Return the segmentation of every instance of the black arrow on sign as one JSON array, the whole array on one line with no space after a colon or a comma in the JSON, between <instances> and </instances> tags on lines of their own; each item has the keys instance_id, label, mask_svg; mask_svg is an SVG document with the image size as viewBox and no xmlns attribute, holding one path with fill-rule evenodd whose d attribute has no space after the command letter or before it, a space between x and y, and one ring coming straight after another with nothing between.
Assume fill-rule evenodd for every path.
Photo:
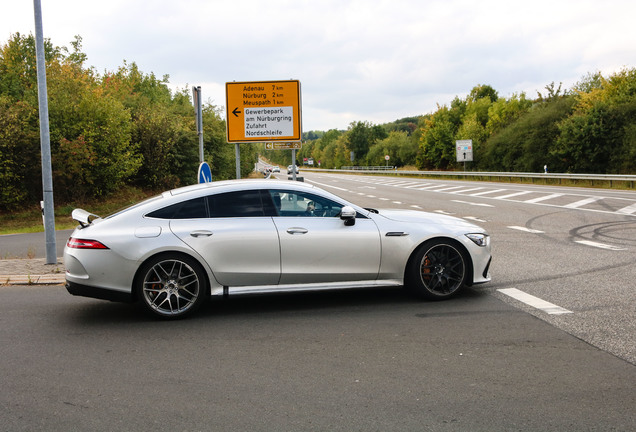
<instances>
[{"instance_id":1,"label":"black arrow on sign","mask_svg":"<svg viewBox=\"0 0 636 432\"><path fill-rule=\"evenodd\" d=\"M238 117L241 112L242 111L238 110L238 107L236 108L231 112L237 117Z\"/></svg>"}]
</instances>

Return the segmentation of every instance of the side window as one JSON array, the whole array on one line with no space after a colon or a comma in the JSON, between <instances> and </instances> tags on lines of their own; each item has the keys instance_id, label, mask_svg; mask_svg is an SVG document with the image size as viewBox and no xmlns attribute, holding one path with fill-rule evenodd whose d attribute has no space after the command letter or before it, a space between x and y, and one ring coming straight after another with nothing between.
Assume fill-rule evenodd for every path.
<instances>
[{"instance_id":1,"label":"side window","mask_svg":"<svg viewBox=\"0 0 636 432\"><path fill-rule=\"evenodd\" d=\"M336 202L320 196L305 192L285 190L269 190L276 211L279 216L298 217L298 216L317 217L337 217L340 213L342 205Z\"/></svg>"},{"instance_id":2,"label":"side window","mask_svg":"<svg viewBox=\"0 0 636 432\"><path fill-rule=\"evenodd\" d=\"M158 210L156 210L146 215L148 217L163 219L195 219L207 217L207 211L205 202L205 198L201 197L168 206Z\"/></svg>"},{"instance_id":3,"label":"side window","mask_svg":"<svg viewBox=\"0 0 636 432\"><path fill-rule=\"evenodd\" d=\"M237 217L259 217L264 216L263 206L259 190L247 190L245 191L240 191L211 195L207 197L210 217L214 218Z\"/></svg>"}]
</instances>

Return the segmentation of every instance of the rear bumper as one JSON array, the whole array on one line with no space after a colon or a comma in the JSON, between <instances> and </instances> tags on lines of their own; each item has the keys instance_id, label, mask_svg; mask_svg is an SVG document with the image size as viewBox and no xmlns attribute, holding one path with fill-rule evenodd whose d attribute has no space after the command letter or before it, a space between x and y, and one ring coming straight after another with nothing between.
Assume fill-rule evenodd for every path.
<instances>
[{"instance_id":1,"label":"rear bumper","mask_svg":"<svg viewBox=\"0 0 636 432\"><path fill-rule=\"evenodd\" d=\"M134 299L131 293L117 291L74 283L67 280L65 285L68 292L72 295L119 302L131 303Z\"/></svg>"}]
</instances>

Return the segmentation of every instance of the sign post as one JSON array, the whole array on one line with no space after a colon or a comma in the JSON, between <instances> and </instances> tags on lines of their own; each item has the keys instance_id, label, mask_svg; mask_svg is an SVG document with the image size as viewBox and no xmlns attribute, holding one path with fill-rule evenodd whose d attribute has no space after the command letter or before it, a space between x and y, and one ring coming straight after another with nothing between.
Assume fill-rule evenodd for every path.
<instances>
[{"instance_id":1,"label":"sign post","mask_svg":"<svg viewBox=\"0 0 636 432\"><path fill-rule=\"evenodd\" d=\"M300 83L297 79L286 81L232 82L226 82L226 111L227 143L236 143L237 159L237 178L240 178L239 155L239 143L284 141L285 142L300 142L302 138L301 101ZM294 159L291 165L295 165Z\"/></svg>"},{"instance_id":2,"label":"sign post","mask_svg":"<svg viewBox=\"0 0 636 432\"><path fill-rule=\"evenodd\" d=\"M199 141L199 162L202 163L204 162L203 135L202 116L202 108L201 91L201 87L197 86L192 88L193 94L193 104L195 109L196 127L198 135Z\"/></svg>"},{"instance_id":3,"label":"sign post","mask_svg":"<svg viewBox=\"0 0 636 432\"><path fill-rule=\"evenodd\" d=\"M473 149L472 140L456 140L456 150L457 162L464 162L464 172L466 169L466 161L473 161Z\"/></svg>"}]
</instances>

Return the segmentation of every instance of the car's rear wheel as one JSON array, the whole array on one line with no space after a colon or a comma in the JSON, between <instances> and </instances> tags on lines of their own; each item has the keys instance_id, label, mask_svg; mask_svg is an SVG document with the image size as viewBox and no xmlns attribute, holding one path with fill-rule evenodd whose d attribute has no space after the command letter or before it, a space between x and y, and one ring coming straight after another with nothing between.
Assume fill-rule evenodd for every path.
<instances>
[{"instance_id":1,"label":"car's rear wheel","mask_svg":"<svg viewBox=\"0 0 636 432\"><path fill-rule=\"evenodd\" d=\"M137 297L141 302L145 309L153 314L166 319L172 319L181 318L193 312L200 306L204 299L206 291L206 281L204 271L198 262L192 258L185 255L175 254L167 254L151 258L141 267L136 286Z\"/></svg>"},{"instance_id":2,"label":"car's rear wheel","mask_svg":"<svg viewBox=\"0 0 636 432\"><path fill-rule=\"evenodd\" d=\"M407 280L408 285L417 295L429 299L439 300L451 297L459 291L464 285L468 276L468 260L466 254L461 247L454 242L441 239L436 239L427 242L417 251L408 269Z\"/></svg>"}]
</instances>

